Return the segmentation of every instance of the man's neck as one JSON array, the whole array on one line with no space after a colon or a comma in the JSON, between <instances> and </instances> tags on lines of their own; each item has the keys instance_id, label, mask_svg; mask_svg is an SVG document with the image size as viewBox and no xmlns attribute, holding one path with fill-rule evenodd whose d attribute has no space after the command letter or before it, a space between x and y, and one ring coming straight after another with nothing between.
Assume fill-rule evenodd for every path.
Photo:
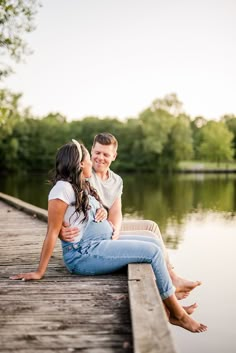
<instances>
[{"instance_id":1,"label":"man's neck","mask_svg":"<svg viewBox=\"0 0 236 353\"><path fill-rule=\"evenodd\" d=\"M109 177L109 170L102 172L98 172L94 170L97 176L102 180L107 180Z\"/></svg>"}]
</instances>

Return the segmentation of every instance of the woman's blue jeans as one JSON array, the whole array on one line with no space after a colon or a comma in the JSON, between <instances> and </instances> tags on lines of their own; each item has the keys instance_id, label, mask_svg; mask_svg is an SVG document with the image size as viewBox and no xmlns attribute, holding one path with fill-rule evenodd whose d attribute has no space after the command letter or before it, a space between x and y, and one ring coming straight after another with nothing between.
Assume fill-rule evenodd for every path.
<instances>
[{"instance_id":1,"label":"woman's blue jeans","mask_svg":"<svg viewBox=\"0 0 236 353\"><path fill-rule=\"evenodd\" d=\"M76 244L62 242L63 250L63 256L66 266L71 273L83 275L94 275L107 274L118 270L131 263L150 263L153 269L156 279L157 286L162 299L165 299L174 293L174 288L170 277L168 271L162 250L158 240L147 236L133 235L130 236L126 235L120 236L119 240L111 240L111 234L105 234L106 232L98 237L94 235L94 230L90 233L91 227L86 232L91 234L91 236L86 237ZM92 228L96 228L96 224L92 224Z\"/></svg>"}]
</instances>

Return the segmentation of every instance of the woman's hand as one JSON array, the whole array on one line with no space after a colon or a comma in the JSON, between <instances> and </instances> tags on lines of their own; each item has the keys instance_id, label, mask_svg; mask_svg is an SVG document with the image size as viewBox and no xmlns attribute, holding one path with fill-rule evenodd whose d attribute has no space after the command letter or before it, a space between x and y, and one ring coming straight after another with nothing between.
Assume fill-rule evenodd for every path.
<instances>
[{"instance_id":1,"label":"woman's hand","mask_svg":"<svg viewBox=\"0 0 236 353\"><path fill-rule=\"evenodd\" d=\"M101 222L107 219L108 213L105 208L101 207L102 208L97 209L95 217L95 221L97 222Z\"/></svg>"},{"instance_id":2,"label":"woman's hand","mask_svg":"<svg viewBox=\"0 0 236 353\"><path fill-rule=\"evenodd\" d=\"M16 275L10 277L10 279L15 280L21 280L25 281L32 280L38 280L42 278L43 276L38 272L31 272L29 273L23 273Z\"/></svg>"}]
</instances>

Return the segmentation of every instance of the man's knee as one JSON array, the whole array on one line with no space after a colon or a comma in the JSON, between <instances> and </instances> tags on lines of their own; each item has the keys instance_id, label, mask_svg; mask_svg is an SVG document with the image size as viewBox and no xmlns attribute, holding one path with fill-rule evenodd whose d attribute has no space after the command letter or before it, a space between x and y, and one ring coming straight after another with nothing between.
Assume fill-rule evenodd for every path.
<instances>
[{"instance_id":1,"label":"man's knee","mask_svg":"<svg viewBox=\"0 0 236 353\"><path fill-rule=\"evenodd\" d=\"M122 223L121 230L148 230L154 232L156 231L160 233L159 227L158 227L157 223L151 220L124 220Z\"/></svg>"},{"instance_id":2,"label":"man's knee","mask_svg":"<svg viewBox=\"0 0 236 353\"><path fill-rule=\"evenodd\" d=\"M151 220L145 220L144 223L145 221L145 226L146 230L156 234L160 239L161 236L160 230L157 223Z\"/></svg>"}]
</instances>

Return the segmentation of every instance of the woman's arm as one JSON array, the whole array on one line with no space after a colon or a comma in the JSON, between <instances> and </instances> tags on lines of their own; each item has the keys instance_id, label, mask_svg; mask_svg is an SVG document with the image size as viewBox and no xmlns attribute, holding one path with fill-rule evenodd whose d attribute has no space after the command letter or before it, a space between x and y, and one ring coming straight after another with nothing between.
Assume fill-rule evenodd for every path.
<instances>
[{"instance_id":1,"label":"woman's arm","mask_svg":"<svg viewBox=\"0 0 236 353\"><path fill-rule=\"evenodd\" d=\"M12 279L20 279L24 280L37 279L41 279L45 272L50 259L54 249L59 232L61 228L65 213L68 206L65 202L59 199L54 199L49 201L48 206L48 227L46 237L45 237L41 252L39 265L37 271L28 273L22 273L15 276L9 277Z\"/></svg>"}]
</instances>

